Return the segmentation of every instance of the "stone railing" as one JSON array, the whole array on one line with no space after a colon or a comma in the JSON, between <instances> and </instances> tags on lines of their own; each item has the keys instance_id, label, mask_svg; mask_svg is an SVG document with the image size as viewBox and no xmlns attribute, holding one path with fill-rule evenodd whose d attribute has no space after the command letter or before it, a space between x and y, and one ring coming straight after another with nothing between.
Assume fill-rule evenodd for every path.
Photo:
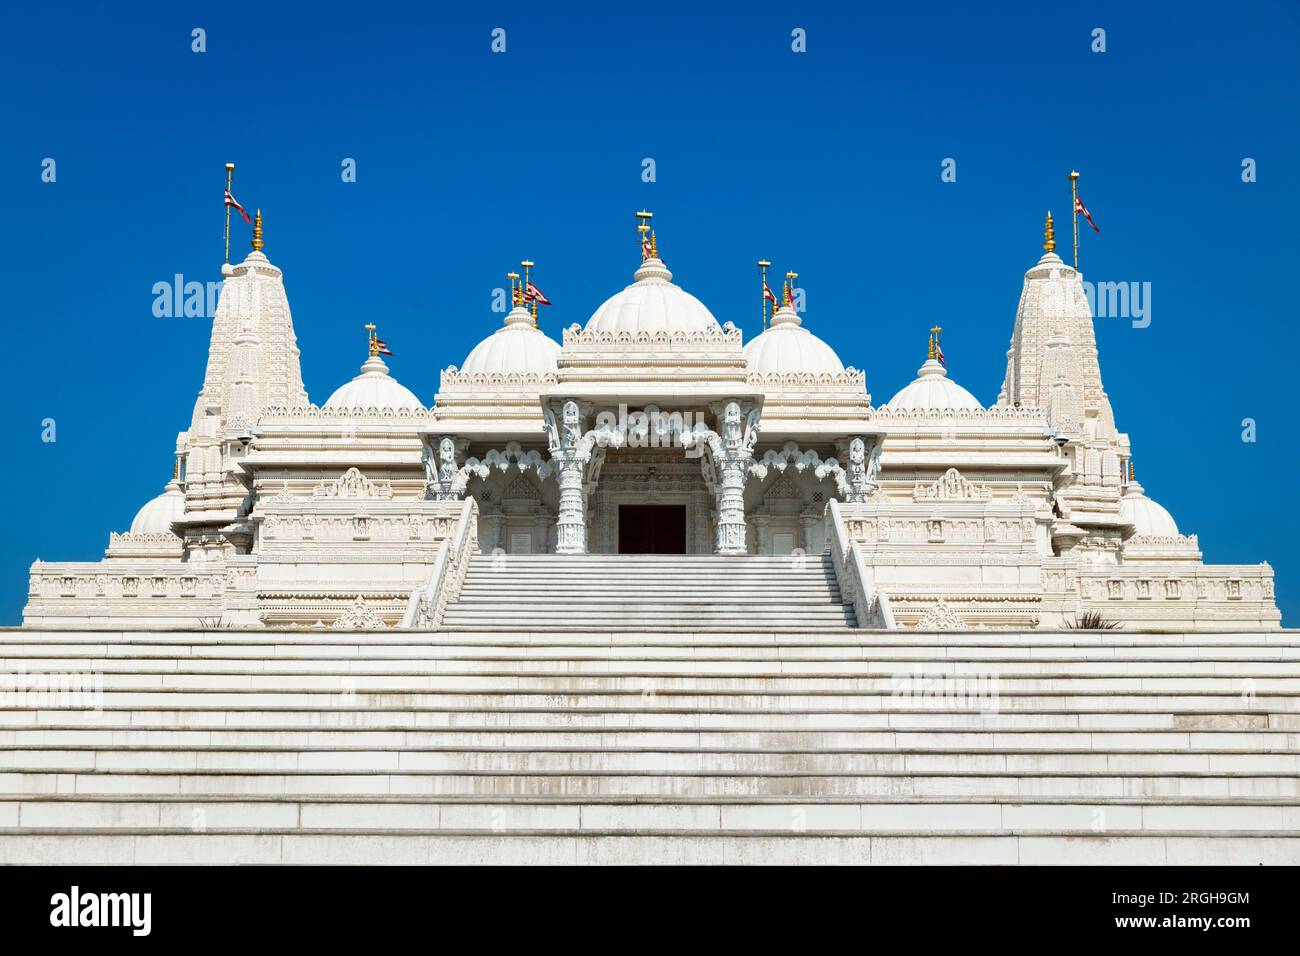
<instances>
[{"instance_id":1,"label":"stone railing","mask_svg":"<svg viewBox=\"0 0 1300 956\"><path fill-rule=\"evenodd\" d=\"M440 629L447 605L458 597L468 569L470 559L478 550L477 530L478 510L476 501L471 497L464 501L456 526L451 536L440 543L428 581L424 587L412 593L399 627L406 629Z\"/></svg>"},{"instance_id":2,"label":"stone railing","mask_svg":"<svg viewBox=\"0 0 1300 956\"><path fill-rule=\"evenodd\" d=\"M858 628L895 629L896 625L887 595L873 590L871 574L864 561L858 542L849 536L837 500L830 499L826 511L827 537L832 556L834 570L842 597L852 604Z\"/></svg>"}]
</instances>

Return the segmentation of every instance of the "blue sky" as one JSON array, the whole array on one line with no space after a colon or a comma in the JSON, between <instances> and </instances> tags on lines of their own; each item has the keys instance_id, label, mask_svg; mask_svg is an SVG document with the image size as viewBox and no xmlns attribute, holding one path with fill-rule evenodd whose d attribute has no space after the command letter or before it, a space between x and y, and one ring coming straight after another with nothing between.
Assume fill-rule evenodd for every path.
<instances>
[{"instance_id":1,"label":"blue sky","mask_svg":"<svg viewBox=\"0 0 1300 956\"><path fill-rule=\"evenodd\" d=\"M284 270L310 396L319 403L364 360L364 323L374 321L395 352L393 374L429 402L439 374L500 323L490 296L522 257L537 261L537 281L554 303L543 324L555 336L625 284L638 259L632 212L652 208L664 256L680 284L751 335L758 324L754 261L763 256L801 273L809 327L861 369L878 404L915 375L931 324L943 325L951 374L988 404L998 395L1023 272L1037 260L1044 210L1052 209L1068 242L1068 170L1082 171L1081 190L1103 233L1084 236L1081 267L1092 280L1151 282L1151 325L1098 320L1102 376L1146 487L1215 562L1272 562L1285 622L1300 622L1300 533L1293 504L1300 454L1290 428L1298 314L1294 283L1300 159L1300 4L1259 0L1234 4L1001 4L990 14L963 3L930 3L915 17L882 5L780 3L595 5L492 4L446 13L426 4L196 4L10 4L0 7L0 169L8 215L0 241L9 367L0 381L8 527L0 546L0 623L19 622L31 559L92 560L169 477L175 433L187 426L204 367L209 321L154 318L152 286L178 273L201 282L220 278L224 162L237 163L236 196L266 213L267 253ZM807 53L791 52L793 28L807 30ZM1257 160L1258 182L1241 182L1244 157ZM489 51L494 27L506 29L506 53ZM191 52L193 28L206 29L207 52ZM57 160L57 182L40 181L45 157ZM941 182L943 159L957 160L957 182ZM356 159L357 182L341 181L342 159ZM1106 29L1106 53L1091 52L1093 28ZM643 158L656 160L657 182L641 182ZM57 442L41 442L43 419L57 421ZM242 258L249 232L238 222L232 244ZM1257 441L1242 442L1242 419L1257 421Z\"/></svg>"}]
</instances>

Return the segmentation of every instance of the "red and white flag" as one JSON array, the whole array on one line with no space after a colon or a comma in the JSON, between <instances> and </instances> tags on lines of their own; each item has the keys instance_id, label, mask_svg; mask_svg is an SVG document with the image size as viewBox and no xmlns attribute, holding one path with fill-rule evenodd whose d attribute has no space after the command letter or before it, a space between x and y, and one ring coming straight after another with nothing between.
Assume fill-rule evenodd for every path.
<instances>
[{"instance_id":1,"label":"red and white flag","mask_svg":"<svg viewBox=\"0 0 1300 956\"><path fill-rule=\"evenodd\" d=\"M1100 231L1093 221L1088 210L1084 205L1080 197L1076 193L1075 200L1075 212L1084 216L1089 224L1098 234Z\"/></svg>"},{"instance_id":2,"label":"red and white flag","mask_svg":"<svg viewBox=\"0 0 1300 956\"><path fill-rule=\"evenodd\" d=\"M385 340L376 339L375 342L377 354L393 357L393 353L389 349Z\"/></svg>"},{"instance_id":3,"label":"red and white flag","mask_svg":"<svg viewBox=\"0 0 1300 956\"><path fill-rule=\"evenodd\" d=\"M525 298L536 302L540 305L549 306L552 304L535 284L530 279L526 285Z\"/></svg>"},{"instance_id":4,"label":"red and white flag","mask_svg":"<svg viewBox=\"0 0 1300 956\"><path fill-rule=\"evenodd\" d=\"M946 358L938 341L935 342L935 357L942 366L946 368Z\"/></svg>"},{"instance_id":5,"label":"red and white flag","mask_svg":"<svg viewBox=\"0 0 1300 956\"><path fill-rule=\"evenodd\" d=\"M228 207L232 207L239 212L245 222L251 224L253 221L243 206L236 201L229 189L225 189L224 205Z\"/></svg>"},{"instance_id":6,"label":"red and white flag","mask_svg":"<svg viewBox=\"0 0 1300 956\"><path fill-rule=\"evenodd\" d=\"M642 245L643 261L652 258L652 246L648 233L643 233L642 240Z\"/></svg>"},{"instance_id":7,"label":"red and white flag","mask_svg":"<svg viewBox=\"0 0 1300 956\"><path fill-rule=\"evenodd\" d=\"M763 283L763 300L775 303L777 302L777 298L765 280Z\"/></svg>"}]
</instances>

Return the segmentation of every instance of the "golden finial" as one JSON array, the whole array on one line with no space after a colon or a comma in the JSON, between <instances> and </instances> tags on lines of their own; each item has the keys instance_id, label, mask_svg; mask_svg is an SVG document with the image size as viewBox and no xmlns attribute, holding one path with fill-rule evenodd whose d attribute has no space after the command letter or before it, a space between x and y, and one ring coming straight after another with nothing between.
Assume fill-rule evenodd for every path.
<instances>
[{"instance_id":1,"label":"golden finial","mask_svg":"<svg viewBox=\"0 0 1300 956\"><path fill-rule=\"evenodd\" d=\"M1049 210L1046 215L1045 226L1045 241L1043 245L1044 250L1049 254L1054 252L1056 245L1054 237L1054 227L1052 215Z\"/></svg>"},{"instance_id":2,"label":"golden finial","mask_svg":"<svg viewBox=\"0 0 1300 956\"><path fill-rule=\"evenodd\" d=\"M262 215L259 208L255 214L254 223L253 237L251 245L254 251L260 251L264 248L263 231L263 224Z\"/></svg>"},{"instance_id":3,"label":"golden finial","mask_svg":"<svg viewBox=\"0 0 1300 956\"><path fill-rule=\"evenodd\" d=\"M785 305L794 308L794 295L796 288L795 280L798 278L798 274L790 270L786 274L786 281L783 296Z\"/></svg>"},{"instance_id":4,"label":"golden finial","mask_svg":"<svg viewBox=\"0 0 1300 956\"><path fill-rule=\"evenodd\" d=\"M512 271L506 274L510 282L512 306L516 307L522 305L522 290L518 285L517 281L521 276L517 273Z\"/></svg>"},{"instance_id":5,"label":"golden finial","mask_svg":"<svg viewBox=\"0 0 1300 956\"><path fill-rule=\"evenodd\" d=\"M656 259L660 258L657 246L657 238L656 234L653 230L650 232L651 258Z\"/></svg>"},{"instance_id":6,"label":"golden finial","mask_svg":"<svg viewBox=\"0 0 1300 956\"><path fill-rule=\"evenodd\" d=\"M1136 482L1135 468L1133 459L1129 458L1129 472L1128 479L1130 483Z\"/></svg>"},{"instance_id":7,"label":"golden finial","mask_svg":"<svg viewBox=\"0 0 1300 956\"><path fill-rule=\"evenodd\" d=\"M369 355L372 357L378 356L379 350L375 324L367 324L363 327L368 331L368 339Z\"/></svg>"},{"instance_id":8,"label":"golden finial","mask_svg":"<svg viewBox=\"0 0 1300 956\"><path fill-rule=\"evenodd\" d=\"M653 213L643 209L635 214L639 220L637 230L640 235L639 240L642 262L652 258L654 246L653 234L647 221L653 218Z\"/></svg>"},{"instance_id":9,"label":"golden finial","mask_svg":"<svg viewBox=\"0 0 1300 956\"><path fill-rule=\"evenodd\" d=\"M935 326L930 329L928 352L928 360L935 360L937 357L937 341L936 337L941 331L941 327Z\"/></svg>"}]
</instances>

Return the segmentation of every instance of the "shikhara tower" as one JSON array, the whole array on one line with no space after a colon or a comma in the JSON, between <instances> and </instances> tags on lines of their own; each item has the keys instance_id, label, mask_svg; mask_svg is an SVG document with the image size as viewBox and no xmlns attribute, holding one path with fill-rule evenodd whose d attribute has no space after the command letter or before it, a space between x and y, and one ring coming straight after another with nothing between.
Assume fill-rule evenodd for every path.
<instances>
[{"instance_id":1,"label":"shikhara tower","mask_svg":"<svg viewBox=\"0 0 1300 956\"><path fill-rule=\"evenodd\" d=\"M531 260L512 276L513 308L458 366L446 366L429 407L393 377L369 326L369 352L359 374L319 406L308 402L282 273L265 256L260 212L250 255L225 271L205 376L188 430L178 436L172 480L96 563L34 563L24 623L30 626L435 628L564 626L529 611L534 594L521 590L486 608L467 599L487 587L474 554L529 555L557 585L617 554L654 552L670 569L719 554L695 595L655 595L655 618L692 626L739 626L749 618L788 627L1057 628L1093 611L1126 627L1208 629L1279 626L1269 565L1213 566L1133 478L1129 437L1119 431L1102 383L1092 318L1078 272L1058 257L1049 213L1043 255L1025 275L1000 396L990 408L953 380L934 343L915 380L882 405L873 405L863 372L845 364L816 331L826 319L798 313L792 271L766 327L750 340L678 284L642 211L635 274L579 325L560 303L560 341L540 329ZM576 590L567 596L567 619L606 621L609 595Z\"/></svg>"}]
</instances>

